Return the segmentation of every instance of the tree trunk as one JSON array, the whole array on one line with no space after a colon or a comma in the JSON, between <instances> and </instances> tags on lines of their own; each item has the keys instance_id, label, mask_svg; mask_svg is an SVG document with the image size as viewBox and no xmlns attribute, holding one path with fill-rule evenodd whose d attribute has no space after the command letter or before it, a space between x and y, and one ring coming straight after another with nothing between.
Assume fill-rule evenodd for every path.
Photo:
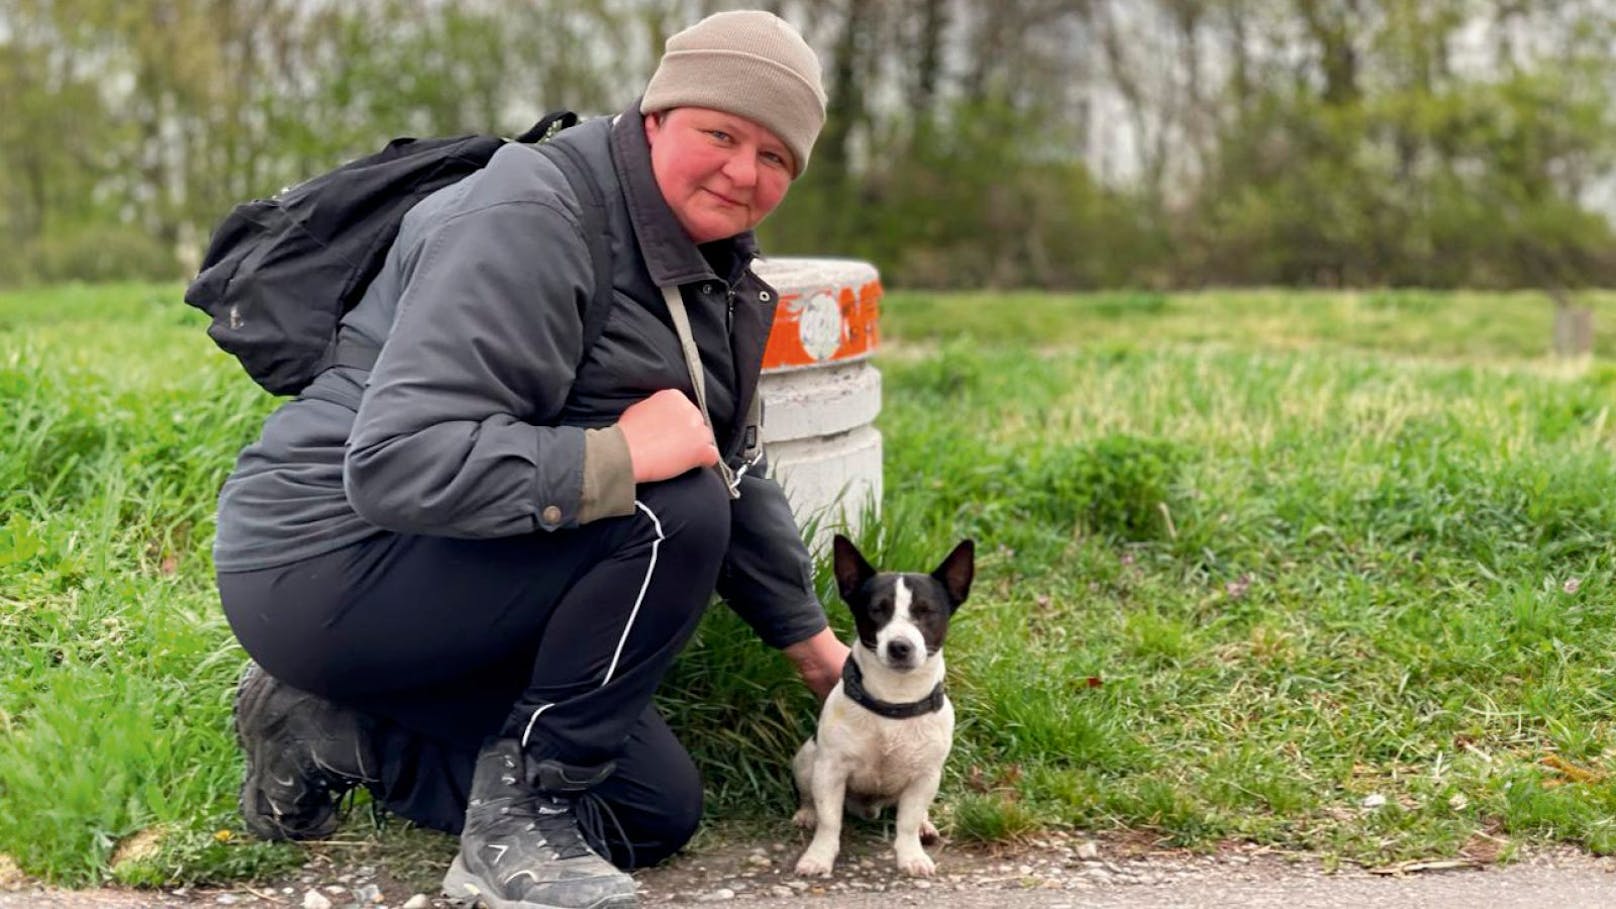
<instances>
[{"instance_id":1,"label":"tree trunk","mask_svg":"<svg viewBox=\"0 0 1616 909\"><path fill-rule=\"evenodd\" d=\"M1556 308L1553 335L1554 351L1557 356L1565 358L1585 356L1592 353L1594 337L1593 313L1591 307L1584 305L1576 305L1563 290L1550 293L1555 298Z\"/></svg>"},{"instance_id":2,"label":"tree trunk","mask_svg":"<svg viewBox=\"0 0 1616 909\"><path fill-rule=\"evenodd\" d=\"M1300 0L1298 8L1309 35L1317 42L1324 85L1323 99L1329 105L1339 107L1355 103L1361 97L1358 56L1353 41L1361 11L1357 0L1346 0L1338 5L1324 0Z\"/></svg>"},{"instance_id":3,"label":"tree trunk","mask_svg":"<svg viewBox=\"0 0 1616 909\"><path fill-rule=\"evenodd\" d=\"M934 107L940 81L943 36L948 26L946 0L925 0L918 39L918 54L910 104L917 124L929 124L935 113Z\"/></svg>"},{"instance_id":4,"label":"tree trunk","mask_svg":"<svg viewBox=\"0 0 1616 909\"><path fill-rule=\"evenodd\" d=\"M817 166L840 177L846 174L851 158L851 141L854 128L864 117L865 86L861 78L866 68L864 57L869 51L871 42L869 33L874 23L874 5L866 0L849 0L844 9L843 27L832 55L826 124L816 146L821 162Z\"/></svg>"}]
</instances>

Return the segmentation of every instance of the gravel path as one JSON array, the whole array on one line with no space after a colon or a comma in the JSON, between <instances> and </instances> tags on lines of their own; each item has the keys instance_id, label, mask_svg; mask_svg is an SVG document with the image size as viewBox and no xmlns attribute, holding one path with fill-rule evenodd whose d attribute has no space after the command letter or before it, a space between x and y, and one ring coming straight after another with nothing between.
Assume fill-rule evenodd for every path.
<instances>
[{"instance_id":1,"label":"gravel path","mask_svg":"<svg viewBox=\"0 0 1616 909\"><path fill-rule=\"evenodd\" d=\"M885 909L908 906L944 909L1189 909L1236 906L1257 909L1317 909L1437 907L1503 909L1605 909L1616 905L1616 861L1564 849L1541 851L1508 865L1477 867L1458 862L1409 863L1396 868L1326 870L1317 862L1249 847L1235 847L1214 855L1198 855L1058 836L1008 850L988 851L946 845L932 852L939 863L939 876L928 880L897 878L891 872L888 848L880 842L854 843L831 878L806 880L789 873L800 844L733 845L707 849L639 875L646 907L722 905L738 909ZM317 909L441 909L449 904L432 894L407 892L362 867L337 874L307 875L278 886L220 891L50 891L31 888L0 890L0 909L149 909L223 905Z\"/></svg>"}]
</instances>

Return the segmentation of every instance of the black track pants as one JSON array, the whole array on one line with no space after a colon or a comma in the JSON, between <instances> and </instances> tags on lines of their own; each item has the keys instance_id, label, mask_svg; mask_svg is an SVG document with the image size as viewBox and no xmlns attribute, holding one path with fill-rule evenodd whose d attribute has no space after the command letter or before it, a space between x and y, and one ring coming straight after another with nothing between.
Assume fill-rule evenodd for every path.
<instances>
[{"instance_id":1,"label":"black track pants","mask_svg":"<svg viewBox=\"0 0 1616 909\"><path fill-rule=\"evenodd\" d=\"M378 719L382 801L390 810L423 825L457 833L462 824L475 756L486 736L520 737L528 754L588 767L613 759L618 770L593 792L615 818L601 825L614 861L647 865L677 850L694 832L701 810L701 784L692 760L651 705L652 695L710 600L729 535L729 502L721 481L708 469L639 488L635 514L560 532L481 540L388 534L291 566L218 575L225 613L242 646L271 676L355 708Z\"/></svg>"}]
</instances>

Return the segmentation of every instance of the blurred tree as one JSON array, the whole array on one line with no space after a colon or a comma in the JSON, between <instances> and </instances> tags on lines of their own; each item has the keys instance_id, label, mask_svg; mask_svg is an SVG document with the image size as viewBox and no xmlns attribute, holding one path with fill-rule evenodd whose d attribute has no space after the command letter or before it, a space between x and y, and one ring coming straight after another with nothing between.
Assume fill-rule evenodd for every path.
<instances>
[{"instance_id":1,"label":"blurred tree","mask_svg":"<svg viewBox=\"0 0 1616 909\"><path fill-rule=\"evenodd\" d=\"M770 0L763 5L799 23L824 60L831 113L812 166L763 232L770 251L868 256L896 283L1068 286L1240 283L1542 287L1579 326L1579 289L1616 280L1616 238L1594 199L1613 194L1616 9L1603 0L993 0ZM14 0L0 9L0 237L0 282L124 270L174 275L176 250L192 257L231 202L275 191L400 135L521 130L547 107L612 114L642 87L669 33L735 0Z\"/></svg>"}]
</instances>

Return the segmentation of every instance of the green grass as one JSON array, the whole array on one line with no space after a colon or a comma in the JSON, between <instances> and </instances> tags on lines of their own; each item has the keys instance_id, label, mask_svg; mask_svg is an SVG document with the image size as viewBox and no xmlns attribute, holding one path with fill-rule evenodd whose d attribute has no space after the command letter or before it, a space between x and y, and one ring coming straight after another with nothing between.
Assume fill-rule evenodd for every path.
<instances>
[{"instance_id":1,"label":"green grass","mask_svg":"<svg viewBox=\"0 0 1616 909\"><path fill-rule=\"evenodd\" d=\"M1205 848L1232 837L1364 863L1461 853L1479 844L1563 842L1616 853L1616 709L1616 362L1547 359L1553 307L1532 295L1259 292L1174 295L888 295L882 320L886 494L883 519L859 541L884 566L929 570L961 535L978 539L978 581L952 632L948 659L960 730L938 808L944 827L960 838L1000 839L1048 825L1141 830L1170 842ZM240 766L228 725L229 693L241 660L215 603L208 555L217 486L273 404L204 338L202 317L177 303L178 287L116 286L0 294L0 849L32 873L66 883L228 880L277 874L301 859L299 849L248 842L232 813ZM789 754L812 726L812 702L785 665L725 610L712 612L661 699L705 770L714 820L782 822L790 814ZM443 841L357 829L402 864ZM110 869L115 846L148 829L163 832L160 852ZM821 587L838 628L851 624L821 570ZM1616 325L1610 296L1593 300L1603 327Z\"/></svg>"}]
</instances>

